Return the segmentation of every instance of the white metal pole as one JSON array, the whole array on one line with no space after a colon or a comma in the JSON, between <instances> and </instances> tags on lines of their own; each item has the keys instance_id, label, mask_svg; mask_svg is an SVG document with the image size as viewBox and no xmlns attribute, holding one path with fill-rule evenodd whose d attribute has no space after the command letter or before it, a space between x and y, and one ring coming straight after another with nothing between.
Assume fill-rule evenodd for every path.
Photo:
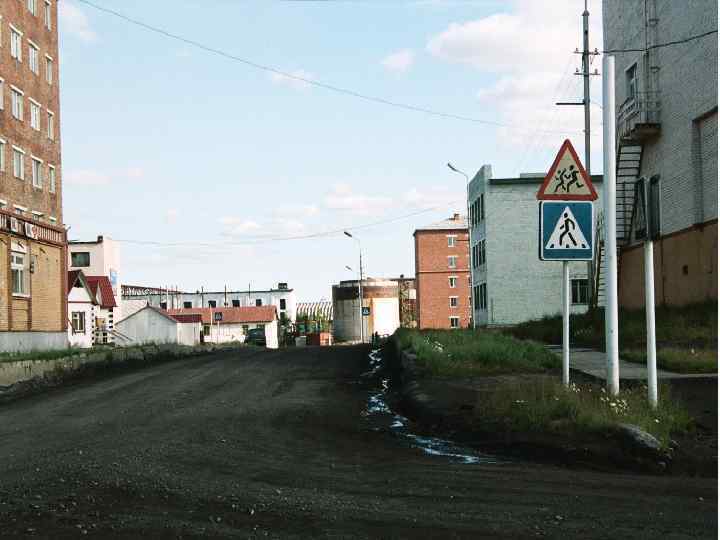
<instances>
[{"instance_id":1,"label":"white metal pole","mask_svg":"<svg viewBox=\"0 0 720 540\"><path fill-rule=\"evenodd\" d=\"M615 90L615 58L606 54L603 58L603 134L604 180L605 252L606 259L605 270L606 303L605 315L607 373L607 387L611 395L617 395L619 391L619 345L617 263L616 226L616 145Z\"/></svg>"},{"instance_id":2,"label":"white metal pole","mask_svg":"<svg viewBox=\"0 0 720 540\"><path fill-rule=\"evenodd\" d=\"M563 261L562 293L563 315L563 340L562 347L563 369L563 384L568 387L570 380L570 374L569 370L570 362L570 304L569 261Z\"/></svg>"},{"instance_id":3,"label":"white metal pole","mask_svg":"<svg viewBox=\"0 0 720 540\"><path fill-rule=\"evenodd\" d=\"M363 305L363 294L362 285L363 277L362 254L362 250L360 246L360 259L359 263L360 269L360 282L359 286L360 304L360 322L361 342L364 343L365 341Z\"/></svg>"},{"instance_id":4,"label":"white metal pole","mask_svg":"<svg viewBox=\"0 0 720 540\"><path fill-rule=\"evenodd\" d=\"M647 335L647 358L648 396L651 407L656 408L658 401L656 353L655 318L654 272L653 242L651 238L648 238L644 246L645 282L645 300Z\"/></svg>"}]
</instances>

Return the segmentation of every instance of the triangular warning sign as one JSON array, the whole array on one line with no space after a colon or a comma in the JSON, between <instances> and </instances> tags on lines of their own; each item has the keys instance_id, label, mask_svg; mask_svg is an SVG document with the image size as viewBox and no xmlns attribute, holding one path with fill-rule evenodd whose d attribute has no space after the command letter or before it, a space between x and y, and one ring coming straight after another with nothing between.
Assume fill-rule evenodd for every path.
<instances>
[{"instance_id":1,"label":"triangular warning sign","mask_svg":"<svg viewBox=\"0 0 720 540\"><path fill-rule=\"evenodd\" d=\"M596 200L598 196L588 174L581 163L575 150L570 141L566 139L562 145L537 194L537 200Z\"/></svg>"},{"instance_id":2,"label":"triangular warning sign","mask_svg":"<svg viewBox=\"0 0 720 540\"><path fill-rule=\"evenodd\" d=\"M552 249L588 249L589 244L580 227L573 213L567 205L559 218L545 246L545 250Z\"/></svg>"}]
</instances>

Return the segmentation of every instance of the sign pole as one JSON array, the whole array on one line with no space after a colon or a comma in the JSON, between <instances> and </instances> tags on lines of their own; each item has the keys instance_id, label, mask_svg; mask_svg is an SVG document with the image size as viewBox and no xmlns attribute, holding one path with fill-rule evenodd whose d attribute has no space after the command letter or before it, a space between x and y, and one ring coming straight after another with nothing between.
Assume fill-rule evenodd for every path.
<instances>
[{"instance_id":1,"label":"sign pole","mask_svg":"<svg viewBox=\"0 0 720 540\"><path fill-rule=\"evenodd\" d=\"M563 360L563 385L568 386L570 382L570 301L569 261L563 261L562 266L563 273L562 282L563 326L562 358Z\"/></svg>"},{"instance_id":2,"label":"sign pole","mask_svg":"<svg viewBox=\"0 0 720 540\"><path fill-rule=\"evenodd\" d=\"M645 301L647 337L646 350L647 357L648 397L651 407L656 409L658 402L656 348L655 319L654 269L654 259L653 232L650 226L650 217L652 212L649 198L650 184L646 181L643 185L645 207L646 229L646 240L644 246L645 288Z\"/></svg>"},{"instance_id":3,"label":"sign pole","mask_svg":"<svg viewBox=\"0 0 720 540\"><path fill-rule=\"evenodd\" d=\"M605 252L606 260L605 269L606 277L605 282L606 292L605 320L606 340L607 382L608 391L612 395L617 395L619 391L618 291L617 276L616 209L616 153L615 82L615 56L605 55L603 59L603 118L604 190L605 226Z\"/></svg>"}]
</instances>

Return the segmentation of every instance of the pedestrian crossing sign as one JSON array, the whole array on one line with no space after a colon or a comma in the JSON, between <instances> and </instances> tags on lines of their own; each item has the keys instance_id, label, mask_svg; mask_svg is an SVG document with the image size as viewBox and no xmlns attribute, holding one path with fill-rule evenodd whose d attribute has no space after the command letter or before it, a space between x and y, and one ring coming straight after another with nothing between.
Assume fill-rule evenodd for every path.
<instances>
[{"instance_id":1,"label":"pedestrian crossing sign","mask_svg":"<svg viewBox=\"0 0 720 540\"><path fill-rule=\"evenodd\" d=\"M539 201L539 258L544 261L583 260L592 260L594 245L594 207L592 201Z\"/></svg>"},{"instance_id":2,"label":"pedestrian crossing sign","mask_svg":"<svg viewBox=\"0 0 720 540\"><path fill-rule=\"evenodd\" d=\"M581 163L575 150L570 141L566 139L560 149L536 196L538 200L551 200L594 201L599 197L586 170Z\"/></svg>"}]
</instances>

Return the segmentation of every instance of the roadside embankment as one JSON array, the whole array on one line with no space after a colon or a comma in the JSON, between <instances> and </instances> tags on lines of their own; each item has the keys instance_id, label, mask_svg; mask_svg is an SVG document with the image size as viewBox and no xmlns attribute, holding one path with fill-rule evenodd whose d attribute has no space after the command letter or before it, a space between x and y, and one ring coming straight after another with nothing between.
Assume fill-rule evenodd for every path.
<instances>
[{"instance_id":1,"label":"roadside embankment","mask_svg":"<svg viewBox=\"0 0 720 540\"><path fill-rule=\"evenodd\" d=\"M567 388L561 384L559 370L543 366L545 357L539 356L539 364L524 372L516 367L532 362L527 355L504 371L498 368L497 359L469 358L454 358L441 333L431 331L429 340L435 355L431 369L420 351L402 345L429 338L425 332L415 332L412 341L402 334L393 336L385 345L383 356L399 398L398 407L415 421L458 442L495 454L609 470L630 470L714 475L712 468L676 459L677 455L688 456L678 450L677 436L692 429L692 421L681 404L666 394L662 395L661 407L654 411L648 406L643 387L623 389L620 396L608 397L603 387L590 379ZM478 365L457 375L436 375L443 353L450 364L477 363ZM501 353L505 354L514 344L506 344ZM476 333L471 339L482 340L482 333ZM459 340L455 333L448 339ZM454 351L463 350L456 343Z\"/></svg>"},{"instance_id":2,"label":"roadside embankment","mask_svg":"<svg viewBox=\"0 0 720 540\"><path fill-rule=\"evenodd\" d=\"M0 401L6 401L41 389L58 385L68 380L115 368L147 365L155 363L239 348L245 346L239 343L226 344L202 344L194 346L167 344L151 345L123 348L118 347L97 351L90 350L86 352L68 351L67 355L43 359L44 353L38 353L38 359L27 358L33 354L24 354L21 359L15 360L11 358L0 361Z\"/></svg>"}]
</instances>

